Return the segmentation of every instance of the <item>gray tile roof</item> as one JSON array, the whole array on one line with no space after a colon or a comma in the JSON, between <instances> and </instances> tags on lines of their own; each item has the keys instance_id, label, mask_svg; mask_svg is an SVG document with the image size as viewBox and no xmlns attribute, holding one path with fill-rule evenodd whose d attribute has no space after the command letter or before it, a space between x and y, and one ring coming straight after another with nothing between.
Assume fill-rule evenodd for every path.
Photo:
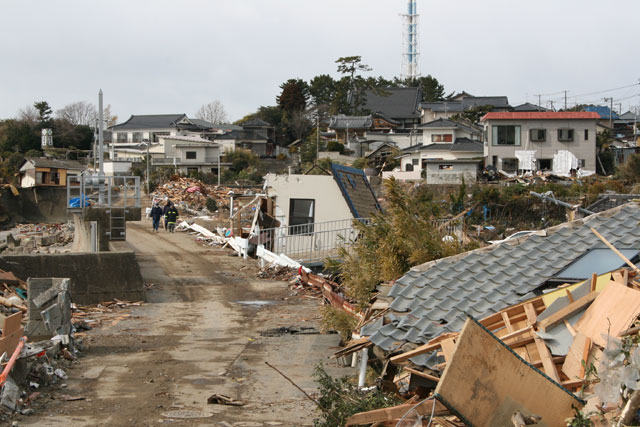
<instances>
[{"instance_id":1,"label":"gray tile roof","mask_svg":"<svg viewBox=\"0 0 640 427\"><path fill-rule=\"evenodd\" d=\"M422 93L419 87L413 88L382 88L383 93L375 93L372 91L367 91L365 95L366 101L363 108L369 110L373 113L380 113L387 117L394 119L411 119L420 117L419 106L421 101Z\"/></svg>"},{"instance_id":2,"label":"gray tile roof","mask_svg":"<svg viewBox=\"0 0 640 427\"><path fill-rule=\"evenodd\" d=\"M640 248L640 206L631 203L605 212L592 215L581 220L563 224L546 230L546 236L532 235L431 262L414 268L396 281L388 295L393 298L390 307L394 312L390 323L378 328L371 334L371 341L386 350L392 350L407 342L422 344L445 332L459 331L464 323L466 312L477 318L481 318L528 299L558 272L578 257L594 247L605 247L588 227L594 227L613 244L621 248ZM415 364L430 366L437 361L435 356L430 354L412 359Z\"/></svg>"},{"instance_id":3,"label":"gray tile roof","mask_svg":"<svg viewBox=\"0 0 640 427\"><path fill-rule=\"evenodd\" d=\"M63 160L47 158L27 158L24 162L31 162L35 167L50 168L64 169L71 170L82 170L86 169L86 166L79 162L75 160Z\"/></svg>"},{"instance_id":4,"label":"gray tile roof","mask_svg":"<svg viewBox=\"0 0 640 427\"><path fill-rule=\"evenodd\" d=\"M354 218L371 218L373 214L381 211L380 205L378 204L376 196L363 170L336 164L331 164L331 172L343 195L352 213Z\"/></svg>"},{"instance_id":5,"label":"gray tile roof","mask_svg":"<svg viewBox=\"0 0 640 427\"><path fill-rule=\"evenodd\" d=\"M268 127L272 127L272 125L265 121L258 118L256 118L247 121L243 123L242 124L243 127L262 127L266 128Z\"/></svg>"},{"instance_id":6,"label":"gray tile roof","mask_svg":"<svg viewBox=\"0 0 640 427\"><path fill-rule=\"evenodd\" d=\"M111 130L143 129L150 128L168 128L175 127L177 122L186 117L186 114L164 114L162 115L132 115L126 122L115 125L109 128Z\"/></svg>"},{"instance_id":7,"label":"gray tile roof","mask_svg":"<svg viewBox=\"0 0 640 427\"><path fill-rule=\"evenodd\" d=\"M329 125L329 129L368 129L372 127L373 121L371 115L365 116L354 116L338 115L332 117Z\"/></svg>"},{"instance_id":8,"label":"gray tile roof","mask_svg":"<svg viewBox=\"0 0 640 427\"><path fill-rule=\"evenodd\" d=\"M422 103L421 106L422 109L437 112L450 112L455 113L464 111L464 107L460 101L442 101L440 102Z\"/></svg>"},{"instance_id":9,"label":"gray tile roof","mask_svg":"<svg viewBox=\"0 0 640 427\"><path fill-rule=\"evenodd\" d=\"M548 111L546 108L536 105L527 102L523 104L513 107L513 111L518 112L527 112L544 111Z\"/></svg>"},{"instance_id":10,"label":"gray tile roof","mask_svg":"<svg viewBox=\"0 0 640 427\"><path fill-rule=\"evenodd\" d=\"M472 134L481 134L482 131L479 129L475 129L471 127L457 122L449 119L440 118L430 122L419 125L418 128L424 129L427 128L431 129L432 128L436 129L443 128L455 128L460 129Z\"/></svg>"},{"instance_id":11,"label":"gray tile roof","mask_svg":"<svg viewBox=\"0 0 640 427\"><path fill-rule=\"evenodd\" d=\"M507 109L511 108L508 102L508 98L505 96L486 96L482 97L466 96L458 101L445 101L426 103L422 103L421 107L426 110L441 112L447 111L448 112L461 112L476 106L492 105L496 108L503 109Z\"/></svg>"},{"instance_id":12,"label":"gray tile roof","mask_svg":"<svg viewBox=\"0 0 640 427\"><path fill-rule=\"evenodd\" d=\"M467 138L457 138L451 149L452 152L473 152L484 153L484 146L482 142L474 140Z\"/></svg>"}]
</instances>

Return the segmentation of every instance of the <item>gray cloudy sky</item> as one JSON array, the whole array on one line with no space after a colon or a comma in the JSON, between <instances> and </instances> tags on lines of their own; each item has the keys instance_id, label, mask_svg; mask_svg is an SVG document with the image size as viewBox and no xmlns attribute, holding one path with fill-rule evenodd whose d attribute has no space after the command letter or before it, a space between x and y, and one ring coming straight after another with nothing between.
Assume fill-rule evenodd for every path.
<instances>
[{"instance_id":1,"label":"gray cloudy sky","mask_svg":"<svg viewBox=\"0 0 640 427\"><path fill-rule=\"evenodd\" d=\"M399 14L406 10L406 0L108 0L3 0L0 8L2 19L0 30L0 118L14 117L18 109L43 99L56 109L74 101L87 100L97 103L98 88L104 89L105 101L123 121L131 114L193 113L203 104L219 98L234 121L264 105L273 105L281 83L292 77L307 79L326 72L336 76L334 60L341 56L360 55L373 69L372 74L390 78L400 74L402 29ZM436 76L448 92L464 90L475 95L507 95L512 105L535 100L533 94L545 94L559 105L565 89L569 91L569 102L600 102L603 97L612 96L624 106L640 104L640 85L603 93L599 91L637 84L640 77L640 59L638 20L640 0L561 0L458 0L454 1L418 0L421 50L420 63L422 74Z\"/></svg>"}]
</instances>

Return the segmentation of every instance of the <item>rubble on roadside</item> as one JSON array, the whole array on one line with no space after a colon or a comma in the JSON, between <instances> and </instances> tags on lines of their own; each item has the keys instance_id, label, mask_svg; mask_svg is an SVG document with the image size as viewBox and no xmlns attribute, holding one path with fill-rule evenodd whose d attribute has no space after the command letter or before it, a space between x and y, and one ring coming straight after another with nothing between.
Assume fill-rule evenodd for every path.
<instances>
[{"instance_id":1,"label":"rubble on roadside","mask_svg":"<svg viewBox=\"0 0 640 427\"><path fill-rule=\"evenodd\" d=\"M172 201L180 211L192 215L202 215L213 214L207 208L206 204L208 198L215 200L218 211L223 210L229 210L229 192L249 194L254 194L249 190L240 190L229 187L213 185L208 185L194 178L182 177L176 177L170 181L157 187L150 195L152 199L160 201L162 203L168 199Z\"/></svg>"},{"instance_id":2,"label":"rubble on roadside","mask_svg":"<svg viewBox=\"0 0 640 427\"><path fill-rule=\"evenodd\" d=\"M68 252L74 237L74 225L69 221L68 223L36 224L20 224L0 237L0 252L4 255L51 253Z\"/></svg>"},{"instance_id":3,"label":"rubble on roadside","mask_svg":"<svg viewBox=\"0 0 640 427\"><path fill-rule=\"evenodd\" d=\"M3 366L0 375L0 420L9 422L15 414L30 415L44 398L60 398L67 401L82 399L84 397L58 395L58 391L66 386L67 370L81 354L85 332L108 321L115 322L131 315L121 313L128 307L139 306L142 302L115 300L92 306L78 306L72 303L70 292L70 280L63 278L29 278L26 282L16 277L13 273L0 270L0 322L1 326L0 347L0 359Z\"/></svg>"}]
</instances>

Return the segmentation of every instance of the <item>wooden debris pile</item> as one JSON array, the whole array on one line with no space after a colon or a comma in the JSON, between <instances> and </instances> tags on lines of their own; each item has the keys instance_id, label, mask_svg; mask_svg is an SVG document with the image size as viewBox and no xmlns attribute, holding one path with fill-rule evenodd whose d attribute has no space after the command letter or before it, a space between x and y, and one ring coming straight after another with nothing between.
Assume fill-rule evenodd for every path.
<instances>
[{"instance_id":1,"label":"wooden debris pile","mask_svg":"<svg viewBox=\"0 0 640 427\"><path fill-rule=\"evenodd\" d=\"M450 420L438 421L438 415L450 414L466 425L489 426L500 425L519 426L531 423L543 425L565 425L565 419L575 417L589 423L580 425L637 425L640 405L640 279L640 270L596 231L591 230L629 266L579 283L566 284L546 293L478 320L469 317L461 332L448 332L408 351L388 355L381 379L382 387L398 393L405 398L417 396L425 401L412 408L414 418L425 415L424 424L400 424L399 420L409 414L408 405L355 414L347 425L382 423L386 425L453 425ZM353 340L334 357L342 357L355 354L373 345L366 336ZM425 367L425 356L436 363L427 364L431 369Z\"/></svg>"}]
</instances>

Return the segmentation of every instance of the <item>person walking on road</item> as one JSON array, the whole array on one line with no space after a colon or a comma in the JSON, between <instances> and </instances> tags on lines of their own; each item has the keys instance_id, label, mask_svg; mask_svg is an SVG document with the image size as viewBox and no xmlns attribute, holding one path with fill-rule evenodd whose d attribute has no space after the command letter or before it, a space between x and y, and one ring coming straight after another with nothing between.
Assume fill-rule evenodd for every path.
<instances>
[{"instance_id":1,"label":"person walking on road","mask_svg":"<svg viewBox=\"0 0 640 427\"><path fill-rule=\"evenodd\" d=\"M174 232L175 227L178 216L178 212L174 205L172 204L169 208L166 213L166 218L168 226L168 229L170 232Z\"/></svg>"},{"instance_id":2,"label":"person walking on road","mask_svg":"<svg viewBox=\"0 0 640 427\"><path fill-rule=\"evenodd\" d=\"M169 209L173 204L170 199L167 199L166 205L164 207L162 213L163 211L164 221L164 227L168 232L168 224L167 213Z\"/></svg>"},{"instance_id":3,"label":"person walking on road","mask_svg":"<svg viewBox=\"0 0 640 427\"><path fill-rule=\"evenodd\" d=\"M157 204L159 203L154 203L150 214L152 220L153 228L154 232L158 232L161 217L163 216L163 209Z\"/></svg>"}]
</instances>

